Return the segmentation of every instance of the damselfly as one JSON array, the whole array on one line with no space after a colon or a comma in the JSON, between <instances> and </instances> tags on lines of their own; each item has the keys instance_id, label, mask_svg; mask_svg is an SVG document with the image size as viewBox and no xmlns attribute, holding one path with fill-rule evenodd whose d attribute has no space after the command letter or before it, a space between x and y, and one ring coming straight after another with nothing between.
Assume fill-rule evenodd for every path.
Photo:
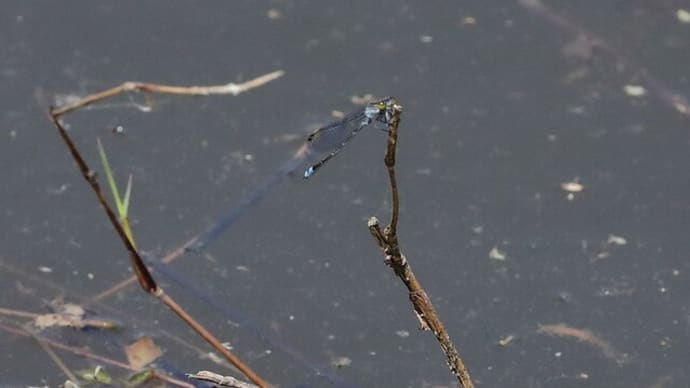
<instances>
[{"instance_id":1,"label":"damselfly","mask_svg":"<svg viewBox=\"0 0 690 388\"><path fill-rule=\"evenodd\" d=\"M324 164L337 155L346 144L365 127L376 122L388 124L393 115L396 104L395 98L388 97L368 104L362 110L349 114L341 120L320 128L311 133L307 139L307 143L311 151L318 152L328 152L328 154L319 161L306 169L304 173L304 179L308 179L318 171Z\"/></svg>"}]
</instances>

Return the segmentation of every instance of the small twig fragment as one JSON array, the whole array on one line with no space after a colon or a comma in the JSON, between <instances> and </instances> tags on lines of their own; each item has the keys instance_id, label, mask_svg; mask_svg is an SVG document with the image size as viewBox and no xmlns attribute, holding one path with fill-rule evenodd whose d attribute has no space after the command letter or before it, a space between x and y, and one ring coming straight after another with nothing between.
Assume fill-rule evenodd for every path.
<instances>
[{"instance_id":1,"label":"small twig fragment","mask_svg":"<svg viewBox=\"0 0 690 388\"><path fill-rule=\"evenodd\" d=\"M224 376L213 372L207 371L200 371L195 374L187 374L187 378L198 380L211 382L223 387L242 388L258 388L258 386L249 383L243 382L233 377L229 376Z\"/></svg>"},{"instance_id":2,"label":"small twig fragment","mask_svg":"<svg viewBox=\"0 0 690 388\"><path fill-rule=\"evenodd\" d=\"M200 96L206 96L214 94L230 94L234 96L252 89L259 87L284 75L285 71L279 70L258 77L240 84L230 83L224 85L204 86L176 86L129 81L117 86L67 103L59 107L52 108L50 112L52 116L58 117L75 110L92 104L124 93L133 92L140 92Z\"/></svg>"}]
</instances>

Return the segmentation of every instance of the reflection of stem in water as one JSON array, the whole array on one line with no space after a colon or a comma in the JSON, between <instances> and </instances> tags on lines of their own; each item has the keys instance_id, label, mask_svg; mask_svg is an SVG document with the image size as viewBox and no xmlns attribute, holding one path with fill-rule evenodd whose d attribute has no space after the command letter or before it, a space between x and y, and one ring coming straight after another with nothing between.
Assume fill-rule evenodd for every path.
<instances>
[{"instance_id":1,"label":"reflection of stem in water","mask_svg":"<svg viewBox=\"0 0 690 388\"><path fill-rule=\"evenodd\" d=\"M161 263L157 258L147 257L147 264L151 265L156 272L161 274L179 285L181 289L191 293L197 298L213 308L214 312L220 316L225 320L230 321L238 325L245 330L247 330L262 341L274 348L288 355L312 372L312 377L316 378L320 377L328 381L332 386L339 387L350 386L340 378L332 373L328 367L321 366L311 360L307 359L305 355L279 337L272 335L265 329L261 328L259 324L250 317L243 313L230 307L227 302L219 302L219 299L212 296L210 290L204 289L173 269L168 265Z\"/></svg>"},{"instance_id":2,"label":"reflection of stem in water","mask_svg":"<svg viewBox=\"0 0 690 388\"><path fill-rule=\"evenodd\" d=\"M609 44L601 37L596 35L580 25L557 13L539 0L518 0L518 4L540 17L556 28L563 30L574 35L585 37L591 44L614 60L616 64L621 65L639 77L646 85L648 89L662 101L673 108L684 116L690 117L690 103L684 96L670 88L648 72L646 68L635 63L616 48Z\"/></svg>"},{"instance_id":3,"label":"reflection of stem in water","mask_svg":"<svg viewBox=\"0 0 690 388\"><path fill-rule=\"evenodd\" d=\"M205 230L193 239L186 247L187 251L199 252L215 240L249 210L269 194L277 185L281 183L304 163L310 153L306 145L302 145L295 153L292 158L286 162L258 186L240 200L240 202Z\"/></svg>"},{"instance_id":4,"label":"reflection of stem in water","mask_svg":"<svg viewBox=\"0 0 690 388\"><path fill-rule=\"evenodd\" d=\"M610 359L621 365L630 361L629 355L618 350L612 345L589 330L573 328L561 323L562 324L540 325L537 330L537 333L542 333L555 336L570 337L574 338L595 348L601 352L605 357Z\"/></svg>"},{"instance_id":5,"label":"reflection of stem in water","mask_svg":"<svg viewBox=\"0 0 690 388\"><path fill-rule=\"evenodd\" d=\"M199 253L223 234L237 221L269 194L276 187L313 157L313 153L305 143L288 160L260 184L243 197L240 201L205 230L169 252L159 260L164 263L169 263L189 252ZM136 280L133 276L105 290L91 298L92 302L100 301L120 291Z\"/></svg>"},{"instance_id":6,"label":"reflection of stem in water","mask_svg":"<svg viewBox=\"0 0 690 388\"><path fill-rule=\"evenodd\" d=\"M369 125L380 123L387 124L391 117L394 100L390 97L371 102L363 108L348 115L342 119L317 129L309 135L306 143L295 152L294 156L240 201L241 202L223 216L215 223L195 238L186 246L186 250L197 252L217 238L253 206L266 196L272 189L295 171L307 159L319 153L326 153L323 157L304 171L303 178L307 179L312 176L322 167L339 153L345 145L353 139L355 135Z\"/></svg>"}]
</instances>

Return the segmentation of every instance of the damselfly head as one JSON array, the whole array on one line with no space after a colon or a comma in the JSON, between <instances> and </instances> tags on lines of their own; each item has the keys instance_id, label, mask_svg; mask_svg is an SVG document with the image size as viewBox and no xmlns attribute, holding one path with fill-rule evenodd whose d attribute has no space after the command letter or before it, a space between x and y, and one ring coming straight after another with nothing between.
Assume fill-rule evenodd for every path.
<instances>
[{"instance_id":1,"label":"damselfly head","mask_svg":"<svg viewBox=\"0 0 690 388\"><path fill-rule=\"evenodd\" d=\"M387 124L393 116L394 110L399 109L399 107L393 97L386 97L386 98L370 103L365 107L365 115L369 120L374 121L378 121L382 123Z\"/></svg>"}]
</instances>

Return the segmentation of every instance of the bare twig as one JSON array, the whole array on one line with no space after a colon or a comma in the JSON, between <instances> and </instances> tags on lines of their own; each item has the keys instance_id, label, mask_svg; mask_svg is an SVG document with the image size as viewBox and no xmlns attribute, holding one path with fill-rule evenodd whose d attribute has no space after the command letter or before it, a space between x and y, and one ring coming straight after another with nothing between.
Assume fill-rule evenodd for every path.
<instances>
[{"instance_id":1,"label":"bare twig","mask_svg":"<svg viewBox=\"0 0 690 388\"><path fill-rule=\"evenodd\" d=\"M261 76L240 84L229 83L225 85L203 86L174 86L130 81L109 89L82 98L51 110L51 115L58 117L75 110L92 104L124 93L133 92L141 92L165 94L171 94L197 96L205 96L213 94L230 94L235 96L243 92L259 87L284 75L285 71L279 70Z\"/></svg>"},{"instance_id":2,"label":"bare twig","mask_svg":"<svg viewBox=\"0 0 690 388\"><path fill-rule=\"evenodd\" d=\"M437 314L430 299L416 278L407 260L400 250L397 233L397 227L399 216L399 197L395 170L395 166L398 128L403 107L394 102L393 107L393 114L388 127L388 134L387 151L384 161L388 172L392 198L391 220L388 226L382 230L377 219L373 217L369 220L368 225L370 232L384 253L385 263L391 267L408 289L410 302L411 302L422 329L431 331L439 342L451 371L457 378L462 388L470 388L474 387L468 371Z\"/></svg>"},{"instance_id":3,"label":"bare twig","mask_svg":"<svg viewBox=\"0 0 690 388\"><path fill-rule=\"evenodd\" d=\"M240 388L257 388L257 386L255 385L240 381L230 376L224 376L213 372L207 371L200 371L195 374L187 374L187 377L198 380L211 382L223 387Z\"/></svg>"}]
</instances>

